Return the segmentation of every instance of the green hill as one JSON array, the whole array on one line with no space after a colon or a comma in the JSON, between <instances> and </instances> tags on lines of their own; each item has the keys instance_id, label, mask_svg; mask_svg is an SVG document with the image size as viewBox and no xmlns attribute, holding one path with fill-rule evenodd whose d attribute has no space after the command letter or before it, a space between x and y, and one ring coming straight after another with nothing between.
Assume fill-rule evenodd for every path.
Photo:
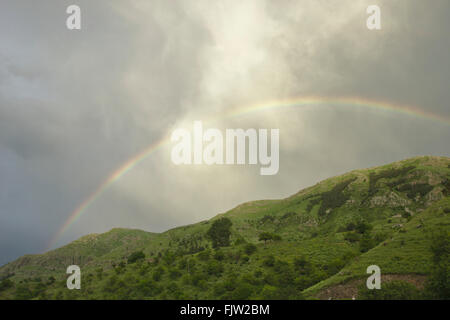
<instances>
[{"instance_id":1,"label":"green hill","mask_svg":"<svg viewBox=\"0 0 450 320\"><path fill-rule=\"evenodd\" d=\"M277 299L332 299L371 298L361 289L367 277L366 268L374 264L381 268L382 284L391 283L390 290L404 294L418 294L422 297L441 297L448 294L450 201L450 159L445 157L418 157L378 167L354 171L328 179L282 200L265 200L246 203L206 221L169 230L163 233L152 233L139 230L113 229L107 233L87 235L61 248L39 255L26 255L0 268L0 299ZM82 271L82 290L67 290L65 269L72 264L79 265ZM213 248L214 235L229 245ZM221 223L223 218L231 220L231 228ZM432 281L440 276L439 287Z\"/></svg>"}]
</instances>

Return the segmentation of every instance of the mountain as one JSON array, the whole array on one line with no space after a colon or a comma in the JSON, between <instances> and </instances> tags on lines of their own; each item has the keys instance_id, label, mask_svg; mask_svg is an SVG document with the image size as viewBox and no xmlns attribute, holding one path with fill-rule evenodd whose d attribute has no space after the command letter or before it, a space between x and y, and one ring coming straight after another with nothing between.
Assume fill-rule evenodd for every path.
<instances>
[{"instance_id":1,"label":"mountain","mask_svg":"<svg viewBox=\"0 0 450 320\"><path fill-rule=\"evenodd\" d=\"M442 296L448 294L449 280L445 280L449 270L450 178L450 158L425 156L409 159L378 167L354 171L322 181L285 199L248 202L206 221L172 229L162 233L117 228L103 234L88 235L58 249L40 255L26 255L0 268L0 299L251 299L336 299L369 298L377 295L363 288L368 276L366 270L369 265L378 265L381 271L382 287L391 288L380 292L409 297L425 297L431 287ZM68 290L66 286L66 267L73 264L81 266L81 290ZM444 283L434 281L444 274Z\"/></svg>"}]
</instances>

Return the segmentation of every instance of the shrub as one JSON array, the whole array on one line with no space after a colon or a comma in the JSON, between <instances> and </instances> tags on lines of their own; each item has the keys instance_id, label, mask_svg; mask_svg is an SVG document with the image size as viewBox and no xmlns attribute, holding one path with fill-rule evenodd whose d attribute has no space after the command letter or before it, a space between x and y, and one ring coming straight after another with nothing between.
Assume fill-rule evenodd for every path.
<instances>
[{"instance_id":1,"label":"shrub","mask_svg":"<svg viewBox=\"0 0 450 320\"><path fill-rule=\"evenodd\" d=\"M338 258L337 258L333 260L326 266L327 272L330 276L335 274L339 272L345 264L345 263L342 259Z\"/></svg>"},{"instance_id":2,"label":"shrub","mask_svg":"<svg viewBox=\"0 0 450 320\"><path fill-rule=\"evenodd\" d=\"M360 235L353 231L351 232L347 232L344 237L345 240L351 242L355 242L359 241L360 237Z\"/></svg>"},{"instance_id":3,"label":"shrub","mask_svg":"<svg viewBox=\"0 0 450 320\"><path fill-rule=\"evenodd\" d=\"M96 269L97 278L101 280L103 277L103 269L104 268L100 267Z\"/></svg>"},{"instance_id":4,"label":"shrub","mask_svg":"<svg viewBox=\"0 0 450 320\"><path fill-rule=\"evenodd\" d=\"M249 243L247 244L246 244L244 248L244 252L248 255L252 255L257 249L257 247L253 244Z\"/></svg>"},{"instance_id":5,"label":"shrub","mask_svg":"<svg viewBox=\"0 0 450 320\"><path fill-rule=\"evenodd\" d=\"M225 256L224 252L220 250L216 250L214 254L214 259L218 261L223 261L225 257Z\"/></svg>"},{"instance_id":6,"label":"shrub","mask_svg":"<svg viewBox=\"0 0 450 320\"><path fill-rule=\"evenodd\" d=\"M114 270L116 273L117 274L121 274L125 272L126 267L124 262L120 262L118 266L114 266Z\"/></svg>"},{"instance_id":7,"label":"shrub","mask_svg":"<svg viewBox=\"0 0 450 320\"><path fill-rule=\"evenodd\" d=\"M244 238L240 237L239 237L234 241L234 245L238 246L237 245L245 244L246 242L246 240Z\"/></svg>"},{"instance_id":8,"label":"shrub","mask_svg":"<svg viewBox=\"0 0 450 320\"><path fill-rule=\"evenodd\" d=\"M209 275L218 276L224 271L224 268L222 264L216 261L211 261L207 264L206 269L206 270Z\"/></svg>"},{"instance_id":9,"label":"shrub","mask_svg":"<svg viewBox=\"0 0 450 320\"><path fill-rule=\"evenodd\" d=\"M279 296L278 289L274 286L268 285L264 285L264 286L261 292L261 298L267 300L275 300L280 299Z\"/></svg>"},{"instance_id":10,"label":"shrub","mask_svg":"<svg viewBox=\"0 0 450 320\"><path fill-rule=\"evenodd\" d=\"M241 300L247 299L251 296L253 289L251 285L247 283L243 282L239 283L235 290L232 293L232 299Z\"/></svg>"},{"instance_id":11,"label":"shrub","mask_svg":"<svg viewBox=\"0 0 450 320\"><path fill-rule=\"evenodd\" d=\"M273 255L268 255L263 261L263 265L267 267L273 267L275 263L275 259Z\"/></svg>"},{"instance_id":12,"label":"shrub","mask_svg":"<svg viewBox=\"0 0 450 320\"><path fill-rule=\"evenodd\" d=\"M264 241L265 244L268 241L278 241L282 240L281 236L277 235L278 234L273 234L269 232L261 232L263 233L259 234L259 241Z\"/></svg>"},{"instance_id":13,"label":"shrub","mask_svg":"<svg viewBox=\"0 0 450 320\"><path fill-rule=\"evenodd\" d=\"M359 247L360 245L360 251L364 253L365 252L369 251L371 249L376 246L376 243L374 239L370 237L370 235L366 234L368 235L364 235L360 242Z\"/></svg>"},{"instance_id":14,"label":"shrub","mask_svg":"<svg viewBox=\"0 0 450 320\"><path fill-rule=\"evenodd\" d=\"M130 264L137 262L138 260L142 260L145 259L145 253L144 255L143 251L135 251L137 252L133 252L128 258L127 263Z\"/></svg>"},{"instance_id":15,"label":"shrub","mask_svg":"<svg viewBox=\"0 0 450 320\"><path fill-rule=\"evenodd\" d=\"M402 212L401 216L406 219L408 219L412 216L411 215L410 213L405 211L406 212Z\"/></svg>"},{"instance_id":16,"label":"shrub","mask_svg":"<svg viewBox=\"0 0 450 320\"><path fill-rule=\"evenodd\" d=\"M355 227L355 231L361 234L363 234L369 231L373 228L370 224L363 220L359 220L361 221L358 221Z\"/></svg>"},{"instance_id":17,"label":"shrub","mask_svg":"<svg viewBox=\"0 0 450 320\"><path fill-rule=\"evenodd\" d=\"M14 287L14 283L10 280L8 279L6 279L0 282L0 292L4 291L10 288Z\"/></svg>"},{"instance_id":18,"label":"shrub","mask_svg":"<svg viewBox=\"0 0 450 320\"><path fill-rule=\"evenodd\" d=\"M174 280L175 279L179 279L177 278L181 277L181 272L179 272L179 271L175 269L171 269L170 271L169 269L169 275L170 279Z\"/></svg>"},{"instance_id":19,"label":"shrub","mask_svg":"<svg viewBox=\"0 0 450 320\"><path fill-rule=\"evenodd\" d=\"M156 269L155 270L152 275L152 279L155 281L159 281L160 280L162 276L165 272L164 268L160 266Z\"/></svg>"},{"instance_id":20,"label":"shrub","mask_svg":"<svg viewBox=\"0 0 450 320\"><path fill-rule=\"evenodd\" d=\"M205 250L201 252L198 255L198 259L202 261L208 261L210 257L210 253L209 250Z\"/></svg>"}]
</instances>

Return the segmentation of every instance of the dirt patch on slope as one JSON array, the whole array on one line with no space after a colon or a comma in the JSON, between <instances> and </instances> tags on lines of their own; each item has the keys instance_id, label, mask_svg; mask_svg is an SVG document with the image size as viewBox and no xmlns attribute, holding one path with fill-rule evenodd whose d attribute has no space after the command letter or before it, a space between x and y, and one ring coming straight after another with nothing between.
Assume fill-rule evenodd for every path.
<instances>
[{"instance_id":1,"label":"dirt patch on slope","mask_svg":"<svg viewBox=\"0 0 450 320\"><path fill-rule=\"evenodd\" d=\"M361 279L353 279L346 283L333 286L327 288L321 291L316 297L322 300L340 300L357 299L358 288L366 282L366 277ZM422 275L412 274L387 274L381 276L381 283L389 282L395 280L399 280L408 282L414 285L419 289L423 289L426 280L426 276Z\"/></svg>"}]
</instances>

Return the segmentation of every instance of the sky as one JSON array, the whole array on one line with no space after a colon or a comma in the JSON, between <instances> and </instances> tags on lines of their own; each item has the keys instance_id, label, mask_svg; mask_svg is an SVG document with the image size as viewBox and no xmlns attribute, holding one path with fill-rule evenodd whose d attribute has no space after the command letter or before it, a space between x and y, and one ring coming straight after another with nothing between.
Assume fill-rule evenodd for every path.
<instances>
[{"instance_id":1,"label":"sky","mask_svg":"<svg viewBox=\"0 0 450 320\"><path fill-rule=\"evenodd\" d=\"M87 234L105 232L114 227L135 228L155 232L208 219L245 201L283 198L324 179L355 169L370 167L421 155L449 156L450 123L401 113L329 103L308 107L267 109L232 117L220 116L248 106L312 96L331 101L340 97L351 97L413 107L443 119L450 118L450 36L450 2L446 0L351 1L299 0L158 1L82 0L60 1L0 0L0 265L26 254L43 253ZM280 132L280 168L277 175L261 176L257 165L173 165L170 156L172 144L167 143L148 155L103 190L62 233L56 236L73 212L95 192L118 168L180 127L191 130L195 120L204 120L207 128L278 128ZM68 30L66 9L71 3L81 7L81 30ZM381 30L368 30L366 7L374 4L381 8Z\"/></svg>"}]
</instances>

